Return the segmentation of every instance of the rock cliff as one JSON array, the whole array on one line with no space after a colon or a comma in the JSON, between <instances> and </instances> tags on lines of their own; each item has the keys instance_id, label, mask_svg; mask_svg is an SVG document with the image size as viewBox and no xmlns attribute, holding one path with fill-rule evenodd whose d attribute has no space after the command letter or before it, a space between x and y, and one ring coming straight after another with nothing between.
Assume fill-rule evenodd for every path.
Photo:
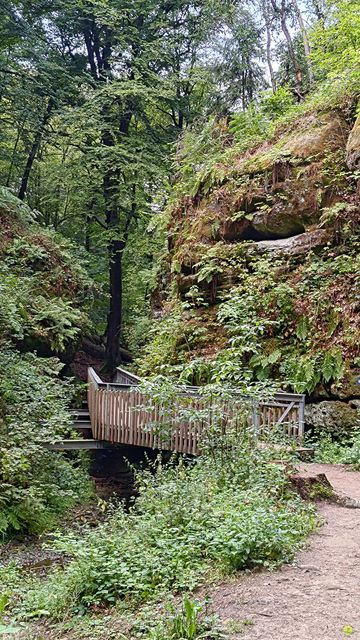
<instances>
[{"instance_id":1,"label":"rock cliff","mask_svg":"<svg viewBox=\"0 0 360 640\"><path fill-rule=\"evenodd\" d=\"M308 413L308 424L315 426L356 425L356 407L349 402L360 395L359 310L359 204L358 171L360 159L360 121L354 117L355 109L347 104L342 108L310 111L279 126L272 137L239 153L225 122L214 125L213 138L216 145L221 131L222 152L208 169L204 170L206 155L193 167L193 184L179 189L171 209L168 230L168 269L154 298L157 314L156 335L147 352L146 365L149 372L166 363L180 364L191 382L200 383L222 364L230 372L242 368L254 379L277 378L283 387L307 393L309 401L322 403L318 409Z\"/></svg>"}]
</instances>

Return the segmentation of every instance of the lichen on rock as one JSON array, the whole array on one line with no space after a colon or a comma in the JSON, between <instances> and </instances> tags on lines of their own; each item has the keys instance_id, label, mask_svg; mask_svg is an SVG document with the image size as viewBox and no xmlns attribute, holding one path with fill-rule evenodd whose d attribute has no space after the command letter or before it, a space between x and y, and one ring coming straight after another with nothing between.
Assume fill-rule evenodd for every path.
<instances>
[{"instance_id":1,"label":"lichen on rock","mask_svg":"<svg viewBox=\"0 0 360 640\"><path fill-rule=\"evenodd\" d=\"M354 431L360 427L359 414L357 410L347 403L338 401L323 401L319 403L314 403L306 407L305 414L305 421L307 426L313 430L326 432L339 437L349 435Z\"/></svg>"}]
</instances>

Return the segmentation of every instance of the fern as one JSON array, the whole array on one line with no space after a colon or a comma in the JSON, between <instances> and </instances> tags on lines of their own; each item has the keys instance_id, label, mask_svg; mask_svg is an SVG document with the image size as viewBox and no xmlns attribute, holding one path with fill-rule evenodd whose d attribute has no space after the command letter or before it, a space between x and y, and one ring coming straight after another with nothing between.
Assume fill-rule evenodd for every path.
<instances>
[{"instance_id":1,"label":"fern","mask_svg":"<svg viewBox=\"0 0 360 640\"><path fill-rule=\"evenodd\" d=\"M342 355L340 349L334 349L326 352L321 366L321 371L323 379L327 383L331 380L339 380L343 375L344 365Z\"/></svg>"},{"instance_id":2,"label":"fern","mask_svg":"<svg viewBox=\"0 0 360 640\"><path fill-rule=\"evenodd\" d=\"M309 327L307 318L304 316L302 316L297 324L296 329L296 333L297 337L301 340L305 340L309 332Z\"/></svg>"}]
</instances>

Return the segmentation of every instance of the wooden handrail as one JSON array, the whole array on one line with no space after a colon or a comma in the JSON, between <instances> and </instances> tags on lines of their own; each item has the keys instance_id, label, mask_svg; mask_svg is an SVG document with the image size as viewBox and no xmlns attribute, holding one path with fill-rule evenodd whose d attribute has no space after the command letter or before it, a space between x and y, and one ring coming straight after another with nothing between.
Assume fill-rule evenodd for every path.
<instances>
[{"instance_id":1,"label":"wooden handrail","mask_svg":"<svg viewBox=\"0 0 360 640\"><path fill-rule=\"evenodd\" d=\"M101 380L91 367L88 372L88 400L91 423L94 437L101 440L122 444L126 444L165 449L193 454L199 453L202 438L206 435L206 428L203 421L198 419L193 425L189 419L185 422L180 419L182 406L198 414L212 411L207 399L202 396L198 387L181 387L174 409L170 416L164 412L164 408L155 406L140 387L141 379L131 374L134 384L125 384L117 382L108 383ZM234 393L231 400L223 400L226 420L236 424L240 421L243 429L243 417L240 418L242 408L246 407L252 422L255 435L270 431L275 427L283 426L289 437L301 441L304 434L304 394L277 393L271 399L255 401L241 394ZM170 434L165 438L159 434L159 429L170 425ZM121 374L125 378L127 371L122 369ZM180 409L175 410L176 404Z\"/></svg>"}]
</instances>

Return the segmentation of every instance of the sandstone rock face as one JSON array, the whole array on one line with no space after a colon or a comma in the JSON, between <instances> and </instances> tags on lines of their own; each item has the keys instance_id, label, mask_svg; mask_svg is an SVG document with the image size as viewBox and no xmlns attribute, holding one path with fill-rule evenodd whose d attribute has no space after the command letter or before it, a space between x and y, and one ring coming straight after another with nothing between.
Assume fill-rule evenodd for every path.
<instances>
[{"instance_id":1,"label":"sandstone rock face","mask_svg":"<svg viewBox=\"0 0 360 640\"><path fill-rule=\"evenodd\" d=\"M287 140L285 137L282 147L286 152L291 154L296 157L306 159L317 154L323 154L324 149L335 150L342 147L344 143L344 133L347 135L349 128L347 124L343 118L333 113L324 114L321 116L315 113L308 116L307 119L303 119L301 125L301 129L296 128Z\"/></svg>"},{"instance_id":2,"label":"sandstone rock face","mask_svg":"<svg viewBox=\"0 0 360 640\"><path fill-rule=\"evenodd\" d=\"M280 138L277 142L267 141L254 152L240 159L237 167L240 173L261 173L270 169L277 163L286 160L296 161L313 159L317 156L322 156L325 151L334 151L344 146L344 141L349 133L349 128L345 120L335 112L320 115L316 113L303 116L300 122L293 123L289 132L284 131Z\"/></svg>"},{"instance_id":3,"label":"sandstone rock face","mask_svg":"<svg viewBox=\"0 0 360 640\"><path fill-rule=\"evenodd\" d=\"M273 240L267 240L256 243L256 248L261 251L287 255L299 255L308 253L310 250L314 250L325 245L329 239L329 232L324 229L316 229L312 231L288 238Z\"/></svg>"},{"instance_id":4,"label":"sandstone rock face","mask_svg":"<svg viewBox=\"0 0 360 640\"><path fill-rule=\"evenodd\" d=\"M354 170L360 167L360 115L356 121L348 139L346 150L346 161L349 168Z\"/></svg>"},{"instance_id":5,"label":"sandstone rock face","mask_svg":"<svg viewBox=\"0 0 360 640\"><path fill-rule=\"evenodd\" d=\"M257 212L254 214L252 224L253 229L259 234L259 237L268 238L287 238L304 232L305 230L303 221L300 216L292 215L285 215L283 211L277 211L276 204L269 213Z\"/></svg>"},{"instance_id":6,"label":"sandstone rock face","mask_svg":"<svg viewBox=\"0 0 360 640\"><path fill-rule=\"evenodd\" d=\"M196 238L197 242L210 243L218 241L231 242L273 240L292 237L306 232L318 224L323 207L332 206L334 197L334 184L329 184L326 176L327 164L338 151L344 154L346 141L349 134L349 127L345 120L335 112L320 115L315 114L303 116L301 122L295 123L277 139L265 143L247 154L243 154L229 171L232 175L231 181L214 183L212 189L202 197L201 190L194 200L193 208L189 209L188 197L183 203L186 216L179 216L177 223L180 235L173 239L172 249L181 251L186 228L186 236Z\"/></svg>"},{"instance_id":7,"label":"sandstone rock face","mask_svg":"<svg viewBox=\"0 0 360 640\"><path fill-rule=\"evenodd\" d=\"M360 161L360 117L351 133L347 111L336 108L325 112L316 108L280 126L271 138L242 151L235 146L230 154L231 135L227 141L226 152L208 165L206 153L199 157L199 171L194 167L197 178L190 193L188 183L184 184L169 221L169 260L173 289L179 299L191 305L193 327L199 328L198 337L188 346L189 358L211 358L233 341L233 333L239 332L239 344L243 338L242 327L260 325L262 331L259 341L262 361L253 358L244 337L244 355L239 358L239 367L250 368L256 376L268 376L280 380L308 380L307 394L320 403L307 408L307 425L340 434L353 430L357 423L356 409L349 402L360 396L359 373L356 367L358 324L356 246L351 237L355 234L357 202L353 170ZM239 307L238 325L229 329L217 320L217 330L221 324L222 332L204 333L211 323L204 319L211 311L215 318L224 301L231 301L232 289L236 290L234 305ZM344 166L346 154L350 171L346 173ZM244 296L244 309L236 296ZM185 334L182 345L189 345Z\"/></svg>"},{"instance_id":8,"label":"sandstone rock face","mask_svg":"<svg viewBox=\"0 0 360 640\"><path fill-rule=\"evenodd\" d=\"M347 403L339 401L324 401L317 404L308 405L305 410L305 423L307 427L340 436L348 434L360 427L358 411Z\"/></svg>"}]
</instances>

